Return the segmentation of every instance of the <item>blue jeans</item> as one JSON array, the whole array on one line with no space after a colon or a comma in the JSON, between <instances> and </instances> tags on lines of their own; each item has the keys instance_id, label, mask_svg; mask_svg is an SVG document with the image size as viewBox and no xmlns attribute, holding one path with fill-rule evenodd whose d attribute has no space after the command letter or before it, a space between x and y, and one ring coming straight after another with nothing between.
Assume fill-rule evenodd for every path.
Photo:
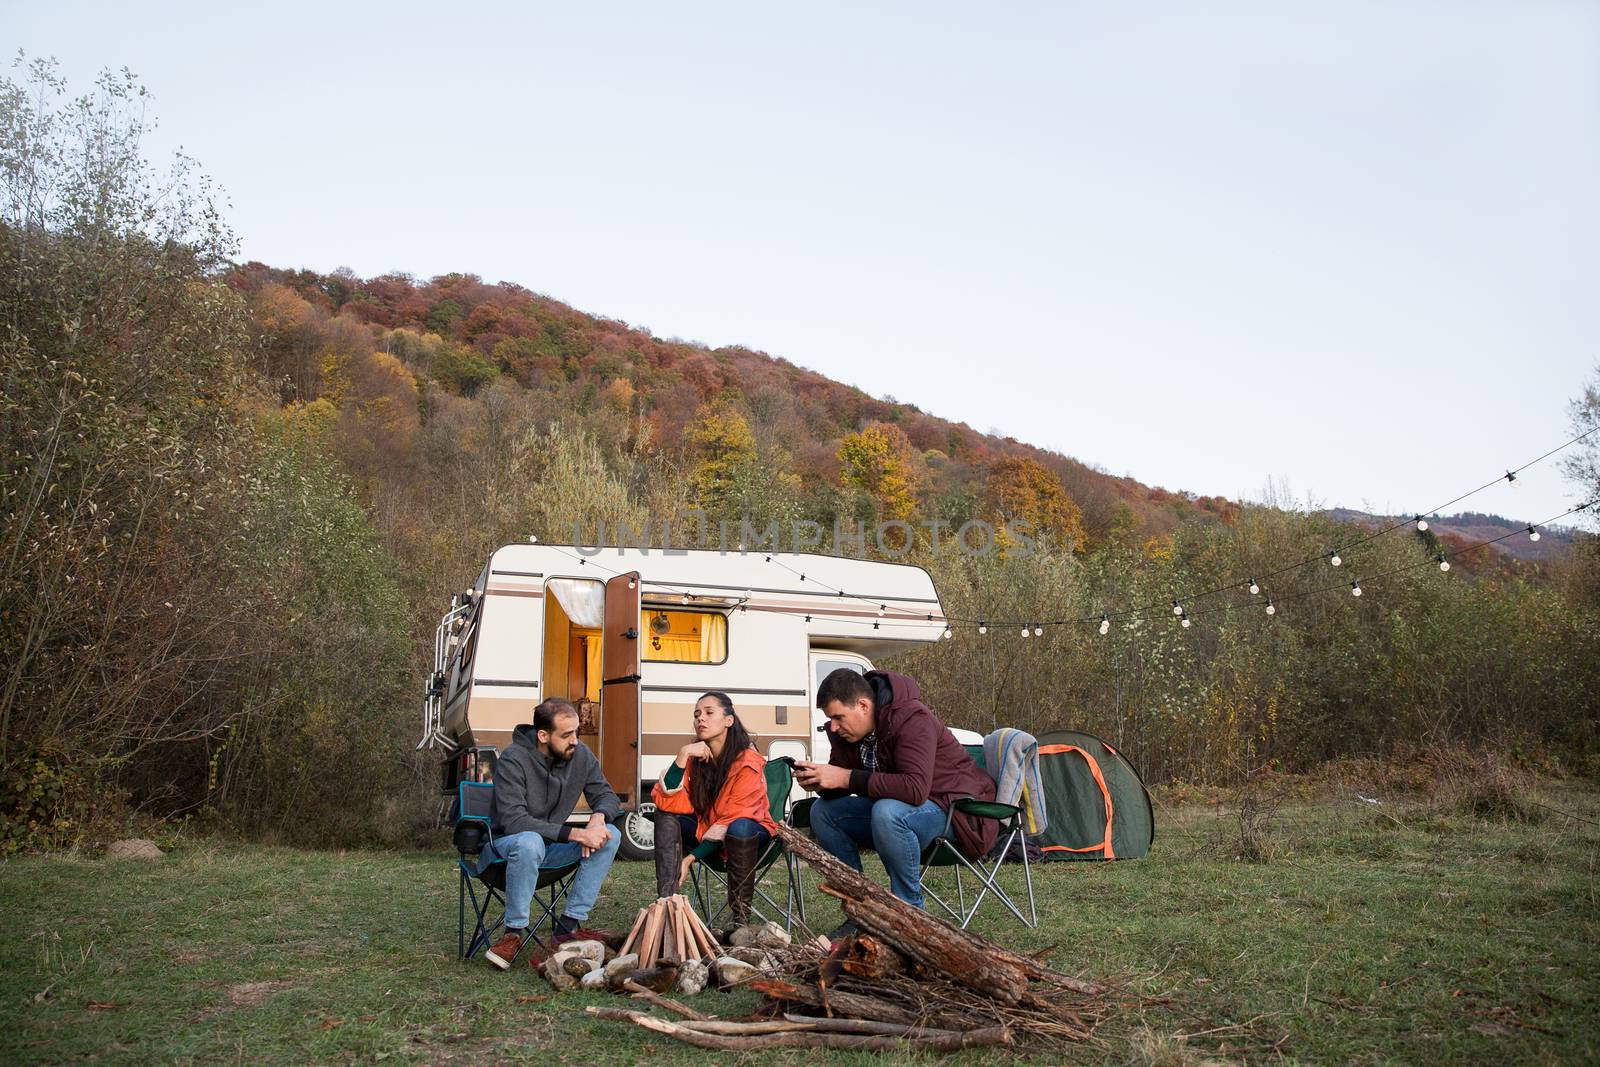
<instances>
[{"instance_id":1,"label":"blue jeans","mask_svg":"<svg viewBox=\"0 0 1600 1067\"><path fill-rule=\"evenodd\" d=\"M579 868L566 897L563 914L580 922L588 917L619 846L621 834L617 827L607 824L608 843L583 859L581 845L575 842L549 842L538 833L530 831L500 837L482 851L479 867L480 872L499 858L507 862L504 923L508 930L523 930L528 926L530 905L542 867L559 867L578 861Z\"/></svg>"},{"instance_id":2,"label":"blue jeans","mask_svg":"<svg viewBox=\"0 0 1600 1067\"><path fill-rule=\"evenodd\" d=\"M920 860L923 849L945 828L946 812L930 799L917 807L890 798L876 799L852 795L830 800L818 799L811 808L810 817L813 833L823 849L856 870L863 871L859 849L863 846L874 848L885 865L893 895L919 908L924 902L920 878Z\"/></svg>"},{"instance_id":3,"label":"blue jeans","mask_svg":"<svg viewBox=\"0 0 1600 1067\"><path fill-rule=\"evenodd\" d=\"M757 850L758 855L764 852L773 837L758 821L747 818L739 818L729 823L726 838L756 838L759 842ZM677 815L681 829L684 852L687 853L700 843L696 835L697 821L693 815Z\"/></svg>"}]
</instances>

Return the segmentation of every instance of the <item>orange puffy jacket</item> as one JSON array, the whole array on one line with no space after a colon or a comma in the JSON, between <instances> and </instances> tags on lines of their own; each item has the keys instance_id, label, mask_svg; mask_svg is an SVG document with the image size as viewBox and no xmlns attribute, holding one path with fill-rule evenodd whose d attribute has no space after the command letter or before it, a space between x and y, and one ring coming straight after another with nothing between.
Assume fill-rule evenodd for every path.
<instances>
[{"instance_id":1,"label":"orange puffy jacket","mask_svg":"<svg viewBox=\"0 0 1600 1067\"><path fill-rule=\"evenodd\" d=\"M652 798L658 809L664 812L697 816L697 837L702 840L713 825L730 824L741 817L757 821L770 834L775 834L776 828L770 816L764 768L766 762L754 748L748 748L737 757L708 817L695 814L690 800L689 781L700 761L691 759L677 788L669 792L659 780L653 788Z\"/></svg>"}]
</instances>

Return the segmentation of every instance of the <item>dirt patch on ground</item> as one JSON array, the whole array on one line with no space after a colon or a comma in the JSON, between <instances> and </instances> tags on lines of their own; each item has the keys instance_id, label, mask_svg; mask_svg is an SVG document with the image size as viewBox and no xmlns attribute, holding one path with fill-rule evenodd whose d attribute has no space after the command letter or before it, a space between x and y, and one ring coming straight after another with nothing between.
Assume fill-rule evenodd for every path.
<instances>
[{"instance_id":1,"label":"dirt patch on ground","mask_svg":"<svg viewBox=\"0 0 1600 1067\"><path fill-rule=\"evenodd\" d=\"M289 987L290 983L283 981L263 981L237 984L229 987L226 993L229 1008L246 1009L257 1007L269 1000L280 992Z\"/></svg>"}]
</instances>

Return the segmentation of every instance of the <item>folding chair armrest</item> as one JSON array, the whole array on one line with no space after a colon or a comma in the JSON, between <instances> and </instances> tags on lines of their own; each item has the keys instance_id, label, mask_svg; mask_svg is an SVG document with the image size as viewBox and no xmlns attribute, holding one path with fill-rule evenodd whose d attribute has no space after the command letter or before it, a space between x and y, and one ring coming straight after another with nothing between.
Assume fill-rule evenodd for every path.
<instances>
[{"instance_id":1,"label":"folding chair armrest","mask_svg":"<svg viewBox=\"0 0 1600 1067\"><path fill-rule=\"evenodd\" d=\"M790 809L787 820L790 826L797 829L810 829L810 809L816 801L816 797L806 797L794 802Z\"/></svg>"},{"instance_id":2,"label":"folding chair armrest","mask_svg":"<svg viewBox=\"0 0 1600 1067\"><path fill-rule=\"evenodd\" d=\"M984 801L973 798L961 798L952 805L952 812L958 811L973 817L998 821L1006 821L1018 815L1021 810L1019 806L1006 804L996 801Z\"/></svg>"}]
</instances>

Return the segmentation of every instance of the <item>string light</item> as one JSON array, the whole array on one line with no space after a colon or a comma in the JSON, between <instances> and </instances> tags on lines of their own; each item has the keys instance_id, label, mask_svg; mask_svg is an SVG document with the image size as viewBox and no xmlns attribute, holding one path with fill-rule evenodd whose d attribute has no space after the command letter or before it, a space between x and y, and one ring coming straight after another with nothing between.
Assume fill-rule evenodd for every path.
<instances>
[{"instance_id":1,"label":"string light","mask_svg":"<svg viewBox=\"0 0 1600 1067\"><path fill-rule=\"evenodd\" d=\"M953 637L953 628L947 624L943 632L943 638L950 639Z\"/></svg>"},{"instance_id":2,"label":"string light","mask_svg":"<svg viewBox=\"0 0 1600 1067\"><path fill-rule=\"evenodd\" d=\"M886 607L886 605L880 604L878 607L877 614L880 618L884 616Z\"/></svg>"},{"instance_id":3,"label":"string light","mask_svg":"<svg viewBox=\"0 0 1600 1067\"><path fill-rule=\"evenodd\" d=\"M1505 480L1514 488L1516 485L1516 474L1512 471L1507 471L1505 475Z\"/></svg>"},{"instance_id":4,"label":"string light","mask_svg":"<svg viewBox=\"0 0 1600 1067\"><path fill-rule=\"evenodd\" d=\"M1186 616L1181 619L1181 624L1183 628L1187 629L1191 627L1192 623L1191 619Z\"/></svg>"},{"instance_id":5,"label":"string light","mask_svg":"<svg viewBox=\"0 0 1600 1067\"><path fill-rule=\"evenodd\" d=\"M1030 636L1030 630L1028 626L1024 624L1021 630L1021 637L1026 638Z\"/></svg>"},{"instance_id":6,"label":"string light","mask_svg":"<svg viewBox=\"0 0 1600 1067\"><path fill-rule=\"evenodd\" d=\"M1269 596L1266 606L1265 611L1267 615L1272 616L1276 614L1276 608L1271 598Z\"/></svg>"},{"instance_id":7,"label":"string light","mask_svg":"<svg viewBox=\"0 0 1600 1067\"><path fill-rule=\"evenodd\" d=\"M535 544L538 543L539 538L535 535L529 535L528 541Z\"/></svg>"},{"instance_id":8,"label":"string light","mask_svg":"<svg viewBox=\"0 0 1600 1067\"><path fill-rule=\"evenodd\" d=\"M875 620L872 624L874 630L878 630L880 627L880 623ZM949 637L950 635L947 629L944 636Z\"/></svg>"},{"instance_id":9,"label":"string light","mask_svg":"<svg viewBox=\"0 0 1600 1067\"><path fill-rule=\"evenodd\" d=\"M1109 632L1111 625L1108 613L1103 613L1101 619L1098 629L1101 635L1105 635Z\"/></svg>"},{"instance_id":10,"label":"string light","mask_svg":"<svg viewBox=\"0 0 1600 1067\"><path fill-rule=\"evenodd\" d=\"M1260 592L1260 586L1253 577L1249 579L1248 590L1251 595L1258 595Z\"/></svg>"},{"instance_id":11,"label":"string light","mask_svg":"<svg viewBox=\"0 0 1600 1067\"><path fill-rule=\"evenodd\" d=\"M1042 636L1043 632L1043 626L1040 624L1036 624L1034 630L1034 636Z\"/></svg>"},{"instance_id":12,"label":"string light","mask_svg":"<svg viewBox=\"0 0 1600 1067\"><path fill-rule=\"evenodd\" d=\"M1541 536L1540 532L1533 526L1530 525L1527 528L1530 540L1536 542L1540 540Z\"/></svg>"},{"instance_id":13,"label":"string light","mask_svg":"<svg viewBox=\"0 0 1600 1067\"><path fill-rule=\"evenodd\" d=\"M1445 554L1441 553L1437 557L1439 565L1439 569L1443 572L1449 572L1451 565Z\"/></svg>"},{"instance_id":14,"label":"string light","mask_svg":"<svg viewBox=\"0 0 1600 1067\"><path fill-rule=\"evenodd\" d=\"M630 577L628 583L628 588L631 590L636 588L637 584L636 580Z\"/></svg>"},{"instance_id":15,"label":"string light","mask_svg":"<svg viewBox=\"0 0 1600 1067\"><path fill-rule=\"evenodd\" d=\"M1352 596L1356 597L1360 597L1363 592L1358 580L1351 583Z\"/></svg>"},{"instance_id":16,"label":"string light","mask_svg":"<svg viewBox=\"0 0 1600 1067\"><path fill-rule=\"evenodd\" d=\"M681 596L681 602L686 605L690 603L691 598L688 592L684 592Z\"/></svg>"},{"instance_id":17,"label":"string light","mask_svg":"<svg viewBox=\"0 0 1600 1067\"><path fill-rule=\"evenodd\" d=\"M809 623L813 620L811 615L805 615L803 620L807 623Z\"/></svg>"},{"instance_id":18,"label":"string light","mask_svg":"<svg viewBox=\"0 0 1600 1067\"><path fill-rule=\"evenodd\" d=\"M1430 527L1426 519L1419 515L1415 517L1416 527L1418 531L1425 531Z\"/></svg>"},{"instance_id":19,"label":"string light","mask_svg":"<svg viewBox=\"0 0 1600 1067\"><path fill-rule=\"evenodd\" d=\"M1330 562L1332 566L1337 567L1341 566L1343 561L1337 549L1329 554Z\"/></svg>"},{"instance_id":20,"label":"string light","mask_svg":"<svg viewBox=\"0 0 1600 1067\"><path fill-rule=\"evenodd\" d=\"M1172 603L1173 615L1182 616L1184 612L1182 605L1175 599Z\"/></svg>"},{"instance_id":21,"label":"string light","mask_svg":"<svg viewBox=\"0 0 1600 1067\"><path fill-rule=\"evenodd\" d=\"M986 634L988 629L986 622L980 621L978 628L978 633L982 635Z\"/></svg>"}]
</instances>

